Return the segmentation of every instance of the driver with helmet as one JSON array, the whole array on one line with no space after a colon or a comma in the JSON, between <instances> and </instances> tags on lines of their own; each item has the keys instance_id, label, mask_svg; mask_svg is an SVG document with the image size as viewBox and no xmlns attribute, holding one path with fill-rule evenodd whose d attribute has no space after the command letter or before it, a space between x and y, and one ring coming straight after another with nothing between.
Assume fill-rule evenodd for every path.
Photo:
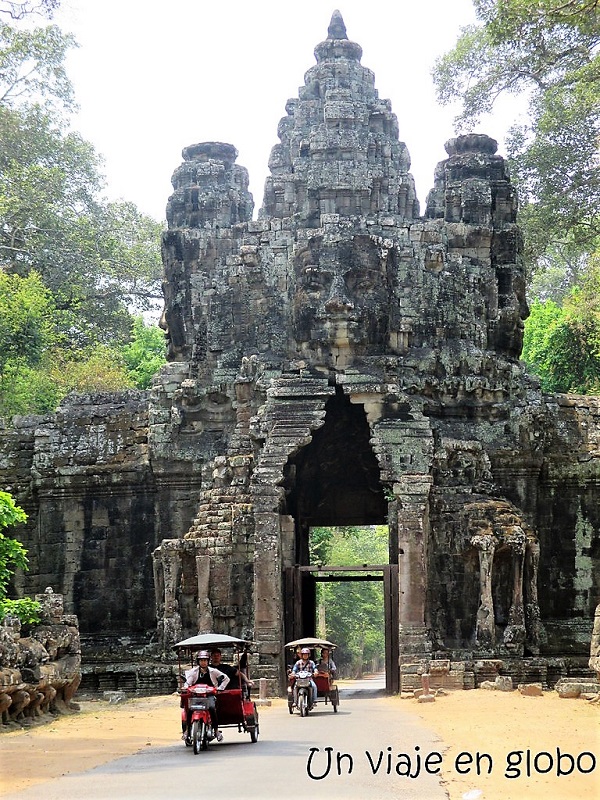
<instances>
[{"instance_id":1,"label":"driver with helmet","mask_svg":"<svg viewBox=\"0 0 600 800\"><path fill-rule=\"evenodd\" d=\"M199 651L197 658L198 665L185 672L185 682L183 688L185 689L198 684L204 684L210 686L214 686L219 691L225 690L230 681L229 676L214 667L209 666L210 653L207 651ZM213 702L210 704L209 709L213 728L218 742L222 741L223 737L222 733L218 730L218 723L215 706L214 698L212 698Z\"/></svg>"},{"instance_id":2,"label":"driver with helmet","mask_svg":"<svg viewBox=\"0 0 600 800\"><path fill-rule=\"evenodd\" d=\"M295 663L292 669L292 673L296 674L301 671L309 672L311 676L310 682L312 694L312 704L315 705L317 701L317 687L312 677L316 671L316 665L310 658L310 648L302 648L300 655L300 659Z\"/></svg>"}]
</instances>

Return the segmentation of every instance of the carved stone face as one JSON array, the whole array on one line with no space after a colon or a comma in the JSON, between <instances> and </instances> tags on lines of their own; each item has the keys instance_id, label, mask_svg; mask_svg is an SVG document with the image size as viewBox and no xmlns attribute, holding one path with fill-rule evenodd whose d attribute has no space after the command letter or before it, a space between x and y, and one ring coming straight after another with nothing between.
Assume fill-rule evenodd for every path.
<instances>
[{"instance_id":1,"label":"carved stone face","mask_svg":"<svg viewBox=\"0 0 600 800\"><path fill-rule=\"evenodd\" d=\"M506 278L505 294L499 293L499 305L496 338L496 346L514 358L518 358L522 350L524 331L524 322L530 314L526 298L524 278L519 271L515 271Z\"/></svg>"},{"instance_id":2,"label":"carved stone face","mask_svg":"<svg viewBox=\"0 0 600 800\"><path fill-rule=\"evenodd\" d=\"M312 239L307 246L297 253L294 262L295 291L292 304L294 337L301 355L317 366L343 367L351 363L355 357L374 352L384 352L387 347L389 295L386 264L376 244L368 236L359 236L348 242L325 244L320 237Z\"/></svg>"}]
</instances>

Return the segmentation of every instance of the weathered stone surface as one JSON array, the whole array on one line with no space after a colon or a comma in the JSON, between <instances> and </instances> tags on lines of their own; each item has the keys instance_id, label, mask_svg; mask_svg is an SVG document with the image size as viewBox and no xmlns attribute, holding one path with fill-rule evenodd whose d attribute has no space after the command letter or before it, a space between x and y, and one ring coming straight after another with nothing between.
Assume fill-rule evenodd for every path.
<instances>
[{"instance_id":1,"label":"weathered stone surface","mask_svg":"<svg viewBox=\"0 0 600 800\"><path fill-rule=\"evenodd\" d=\"M592 681L585 682L583 681L575 681L563 680L556 684L555 689L561 698L577 698L583 694L597 694L600 690L600 683Z\"/></svg>"},{"instance_id":2,"label":"weathered stone surface","mask_svg":"<svg viewBox=\"0 0 600 800\"><path fill-rule=\"evenodd\" d=\"M522 695L527 696L543 696L543 687L541 683L533 683L529 684L518 684L518 690Z\"/></svg>"},{"instance_id":3,"label":"weathered stone surface","mask_svg":"<svg viewBox=\"0 0 600 800\"><path fill-rule=\"evenodd\" d=\"M590 656L589 665L590 669L596 672L598 681L600 684L600 602L595 610L594 623L592 633L590 649Z\"/></svg>"},{"instance_id":4,"label":"weathered stone surface","mask_svg":"<svg viewBox=\"0 0 600 800\"><path fill-rule=\"evenodd\" d=\"M157 643L136 653L142 663L185 635L212 628L260 642L258 670L274 689L282 684L282 642L306 634L311 613L293 608L295 566L309 564L309 534L312 526L388 524L391 563L398 566L401 585L391 624L402 689L418 689L420 677L405 664L437 663L431 685L473 687L506 675L514 684L577 677L587 662L599 576L600 398L544 395L519 360L527 308L516 194L496 141L482 134L459 135L445 146L449 157L437 165L424 216L420 216L408 154L389 101L379 98L373 77L337 12L296 97L288 101L271 154L260 219L253 221L247 174L231 144L212 142L189 145L175 173L163 241L166 328L170 362L156 378L151 392L68 399L55 416L17 419L0 431L0 477L31 516L19 533L30 552L32 571L16 580L16 595L59 585L69 612L78 614L86 648L105 635L103 663L117 664L125 635Z\"/></svg>"}]
</instances>

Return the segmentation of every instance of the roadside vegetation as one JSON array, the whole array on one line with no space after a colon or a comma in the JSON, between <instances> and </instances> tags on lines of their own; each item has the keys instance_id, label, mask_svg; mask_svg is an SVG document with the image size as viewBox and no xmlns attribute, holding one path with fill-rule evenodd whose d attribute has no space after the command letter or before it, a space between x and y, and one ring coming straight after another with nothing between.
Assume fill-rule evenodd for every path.
<instances>
[{"instance_id":1,"label":"roadside vegetation","mask_svg":"<svg viewBox=\"0 0 600 800\"><path fill-rule=\"evenodd\" d=\"M3 530L27 521L27 516L23 509L15 504L13 497L8 492L0 491L0 624L6 616L15 616L24 624L34 624L40 621L40 607L38 602L28 597L17 599L8 599L7 593L11 579L17 570L27 571L28 567L27 551L17 539L7 536Z\"/></svg>"}]
</instances>

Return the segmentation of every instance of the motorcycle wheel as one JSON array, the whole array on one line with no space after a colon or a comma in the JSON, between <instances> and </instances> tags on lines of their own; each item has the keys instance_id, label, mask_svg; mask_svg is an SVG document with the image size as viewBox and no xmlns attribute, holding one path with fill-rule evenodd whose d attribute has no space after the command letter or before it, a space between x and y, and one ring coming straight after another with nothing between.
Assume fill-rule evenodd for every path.
<instances>
[{"instance_id":1,"label":"motorcycle wheel","mask_svg":"<svg viewBox=\"0 0 600 800\"><path fill-rule=\"evenodd\" d=\"M301 717L304 717L308 715L308 707L307 698L306 694L302 693L299 699L299 703L300 713Z\"/></svg>"},{"instance_id":2,"label":"motorcycle wheel","mask_svg":"<svg viewBox=\"0 0 600 800\"><path fill-rule=\"evenodd\" d=\"M194 721L192 725L192 737L194 754L198 755L201 749L205 749L206 729L205 723L202 721Z\"/></svg>"},{"instance_id":3,"label":"motorcycle wheel","mask_svg":"<svg viewBox=\"0 0 600 800\"><path fill-rule=\"evenodd\" d=\"M250 733L251 742L255 744L258 740L259 734L259 729L258 718L255 716L248 718L247 725L248 732Z\"/></svg>"},{"instance_id":4,"label":"motorcycle wheel","mask_svg":"<svg viewBox=\"0 0 600 800\"><path fill-rule=\"evenodd\" d=\"M201 749L207 750L209 742L214 738L214 732L211 724L203 723L203 734L201 744Z\"/></svg>"}]
</instances>

